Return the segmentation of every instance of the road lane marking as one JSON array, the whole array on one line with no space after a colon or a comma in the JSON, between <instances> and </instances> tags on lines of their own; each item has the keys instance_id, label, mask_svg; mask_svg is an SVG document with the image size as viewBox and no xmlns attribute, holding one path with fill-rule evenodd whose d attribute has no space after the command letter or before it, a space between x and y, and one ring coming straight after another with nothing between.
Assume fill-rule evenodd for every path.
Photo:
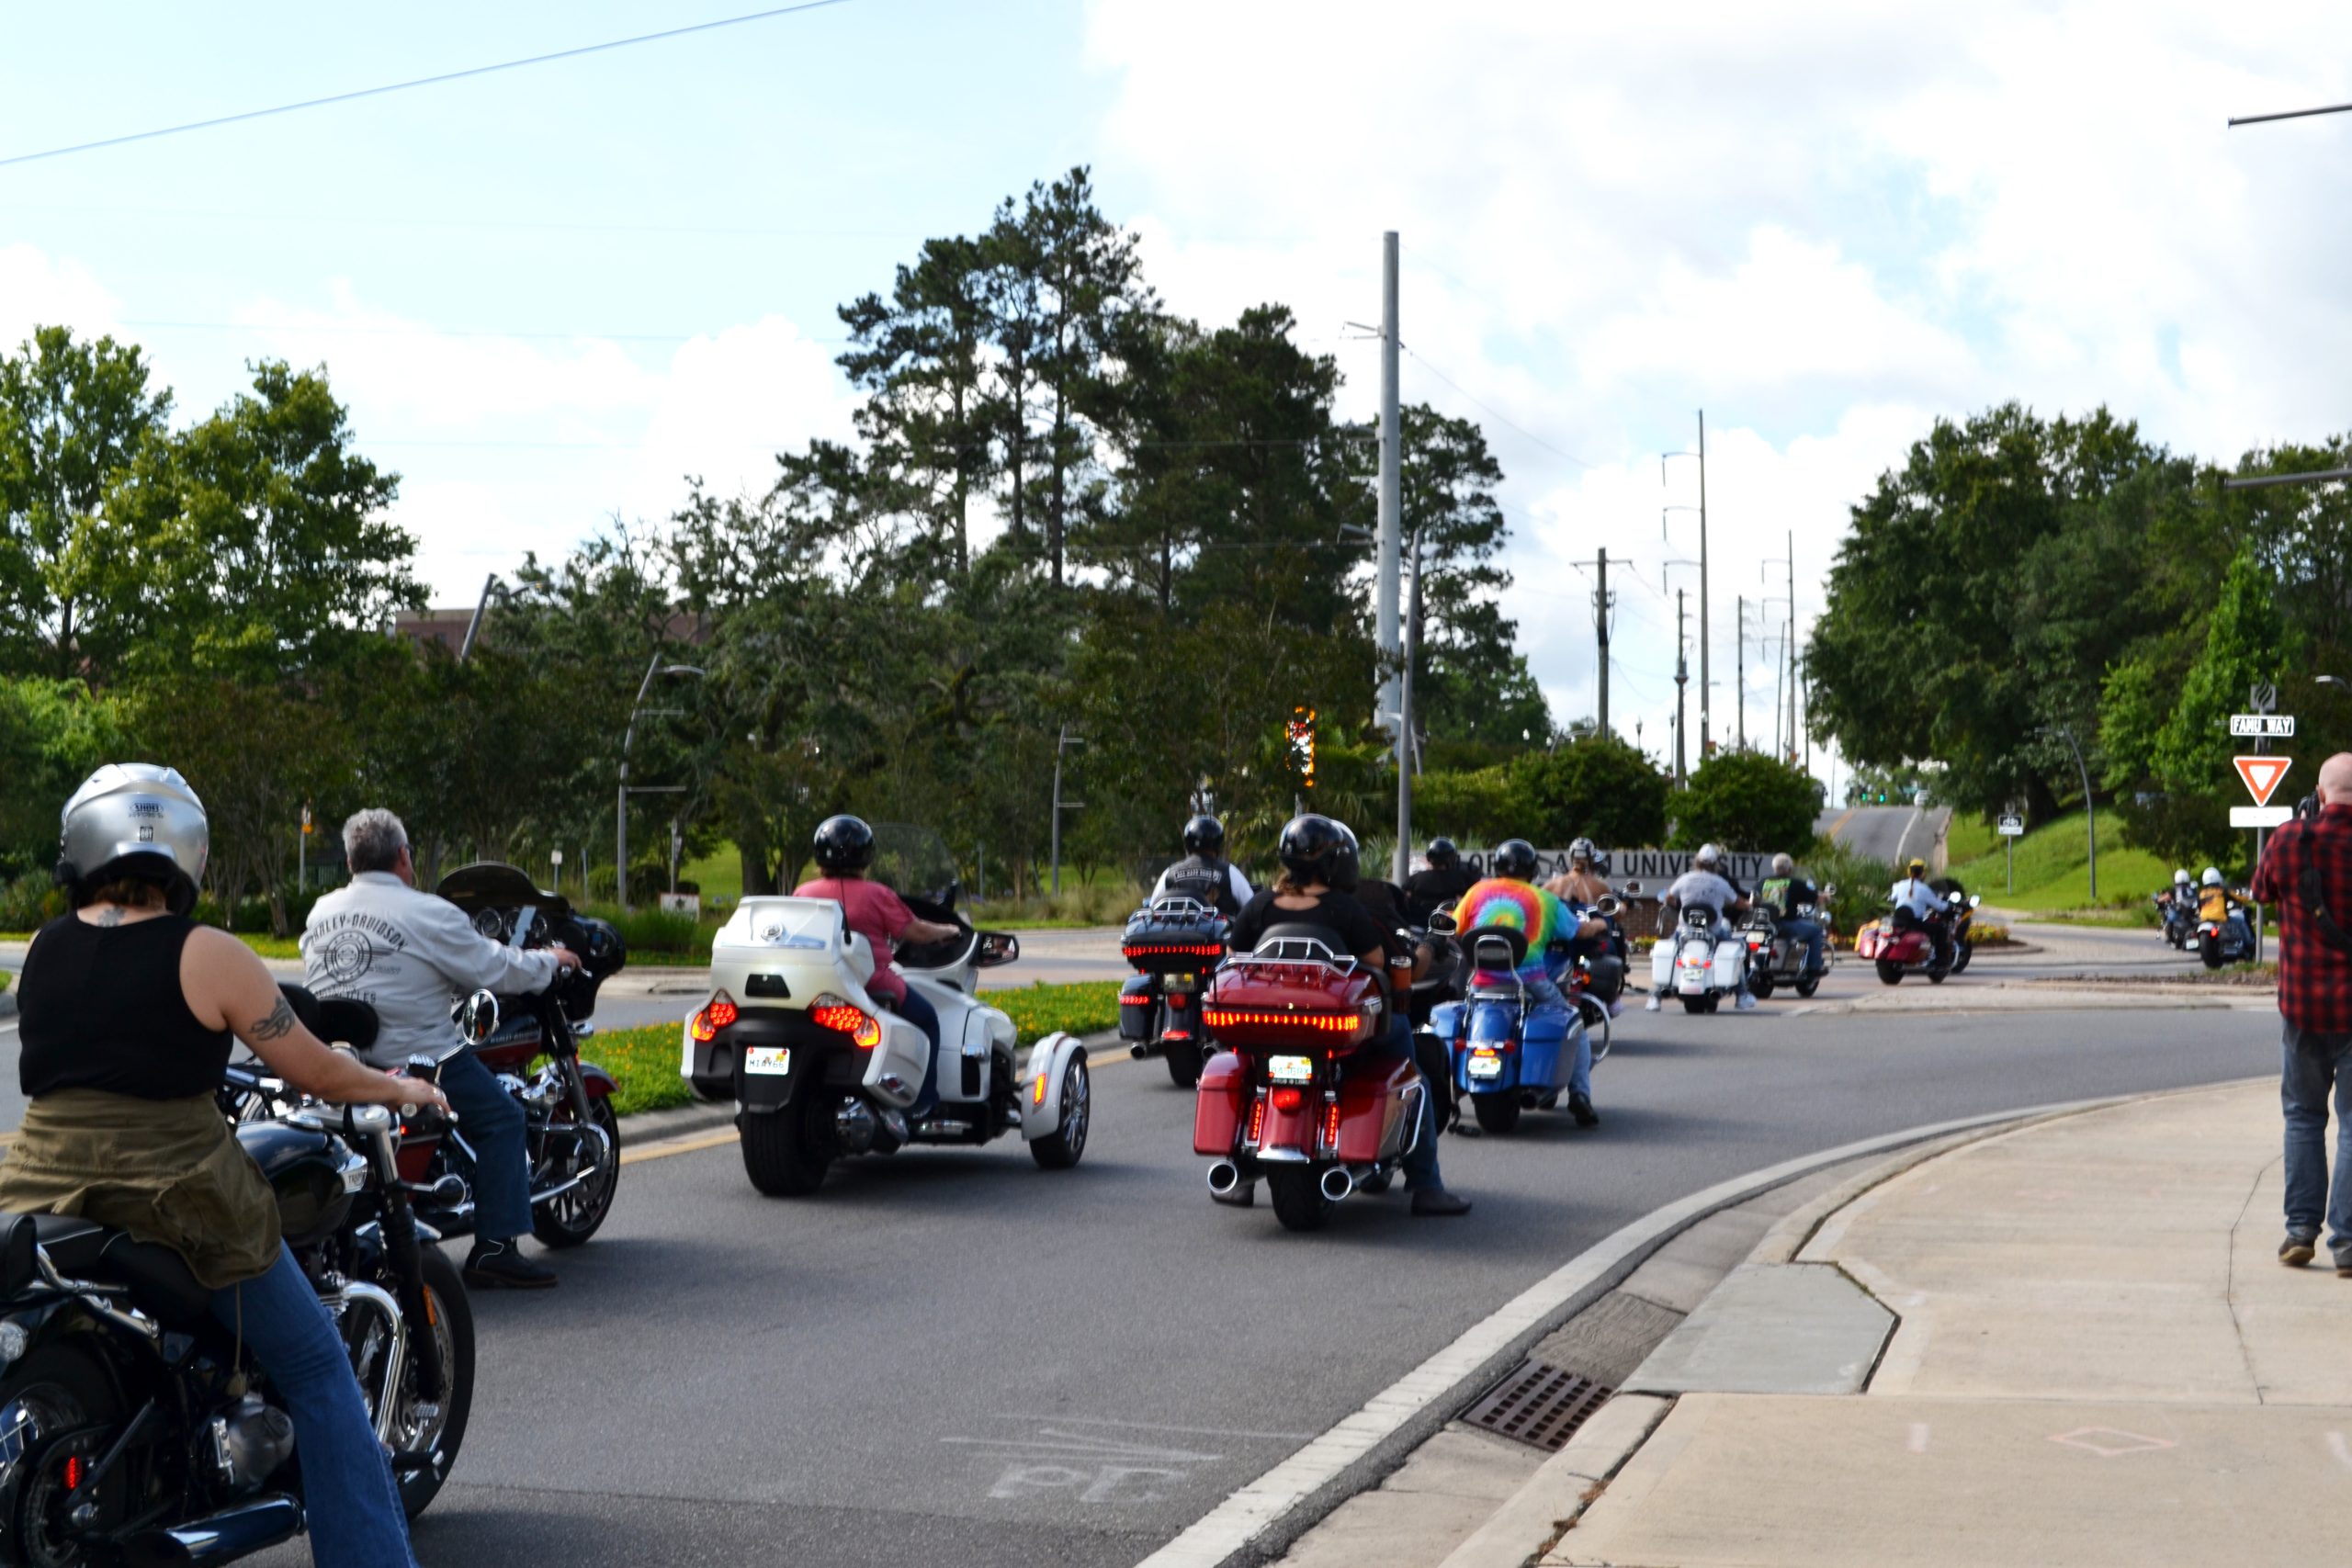
<instances>
[{"instance_id":1,"label":"road lane marking","mask_svg":"<svg viewBox=\"0 0 2352 1568\"><path fill-rule=\"evenodd\" d=\"M2352 1469L2352 1444L2348 1444L2345 1433L2338 1431L2332 1431L2327 1434L2328 1446L2332 1454L2339 1463L2347 1469Z\"/></svg>"},{"instance_id":2,"label":"road lane marking","mask_svg":"<svg viewBox=\"0 0 2352 1568\"><path fill-rule=\"evenodd\" d=\"M1918 1422L1910 1424L1907 1446L1908 1451L1915 1455L1925 1455L1928 1450L1930 1428L1928 1423Z\"/></svg>"},{"instance_id":3,"label":"road lane marking","mask_svg":"<svg viewBox=\"0 0 2352 1568\"><path fill-rule=\"evenodd\" d=\"M684 1136L637 1147L624 1149L621 1156L622 1165L686 1154L719 1147L739 1141L739 1133L729 1126L722 1131L698 1135Z\"/></svg>"},{"instance_id":4,"label":"road lane marking","mask_svg":"<svg viewBox=\"0 0 2352 1568\"><path fill-rule=\"evenodd\" d=\"M1924 815L1924 808L1915 806L1912 809L1911 818L1898 840L1894 863L1897 870L1902 870L1905 863L1904 851L1911 832L1916 829Z\"/></svg>"},{"instance_id":5,"label":"road lane marking","mask_svg":"<svg viewBox=\"0 0 2352 1568\"><path fill-rule=\"evenodd\" d=\"M1266 1431L1148 1423L1114 1418L1083 1417L1065 1415L1046 1416L1023 1413L1002 1413L1000 1418L1081 1426L1106 1426L1136 1430L1250 1439L1306 1441L1317 1435L1309 1432Z\"/></svg>"}]
</instances>

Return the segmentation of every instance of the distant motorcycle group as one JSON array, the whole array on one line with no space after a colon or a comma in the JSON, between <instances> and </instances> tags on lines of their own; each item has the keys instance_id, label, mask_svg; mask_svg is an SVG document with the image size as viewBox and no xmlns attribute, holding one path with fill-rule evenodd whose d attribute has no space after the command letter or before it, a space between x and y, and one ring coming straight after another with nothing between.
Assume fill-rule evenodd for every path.
<instances>
[{"instance_id":1,"label":"distant motorcycle group","mask_svg":"<svg viewBox=\"0 0 2352 1568\"><path fill-rule=\"evenodd\" d=\"M2166 942L2177 950L2195 949L2205 968L2218 970L2226 964L2255 962L2261 956L2258 930L2250 917L2251 895L2246 889L2231 887L2219 868L2209 865L2194 882L2185 867L2176 870L2171 886L2152 896Z\"/></svg>"}]
</instances>

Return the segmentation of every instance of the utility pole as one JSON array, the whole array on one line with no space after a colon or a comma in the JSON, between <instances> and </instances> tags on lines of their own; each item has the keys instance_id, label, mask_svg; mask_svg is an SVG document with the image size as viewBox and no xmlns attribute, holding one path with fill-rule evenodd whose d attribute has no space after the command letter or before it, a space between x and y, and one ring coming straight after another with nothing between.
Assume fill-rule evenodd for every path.
<instances>
[{"instance_id":1,"label":"utility pole","mask_svg":"<svg viewBox=\"0 0 2352 1568\"><path fill-rule=\"evenodd\" d=\"M1084 745L1083 739L1071 736L1068 724L1063 724L1058 734L1052 787L1051 858L1051 889L1057 896L1059 891L1060 846L1060 819L1064 810L1080 808L1083 802L1065 802L1061 796L1063 755L1071 745Z\"/></svg>"},{"instance_id":2,"label":"utility pole","mask_svg":"<svg viewBox=\"0 0 2352 1568\"><path fill-rule=\"evenodd\" d=\"M1790 604L1788 661L1789 667L1789 740L1785 760L1793 762L1797 755L1797 669L1796 636L1797 608L1794 597L1794 571L1793 532L1792 528L1788 533L1788 578Z\"/></svg>"},{"instance_id":3,"label":"utility pole","mask_svg":"<svg viewBox=\"0 0 2352 1568\"><path fill-rule=\"evenodd\" d=\"M1745 595L1737 597L1738 634L1736 657L1737 698L1736 745L1743 751L1746 748L1744 722L1745 715L1745 692L1744 658L1746 637Z\"/></svg>"},{"instance_id":4,"label":"utility pole","mask_svg":"<svg viewBox=\"0 0 2352 1568\"><path fill-rule=\"evenodd\" d=\"M1613 607L1608 589L1606 550L1604 546L1597 551L1598 578L1594 599L1594 619L1598 646L1598 722L1600 734L1605 738L1611 733L1609 709L1610 613Z\"/></svg>"},{"instance_id":5,"label":"utility pole","mask_svg":"<svg viewBox=\"0 0 2352 1568\"><path fill-rule=\"evenodd\" d=\"M1676 589L1678 648L1676 681L1677 690L1675 774L1677 788L1687 784L1686 716L1685 691L1689 678L1688 674L1684 606L1687 590Z\"/></svg>"},{"instance_id":6,"label":"utility pole","mask_svg":"<svg viewBox=\"0 0 2352 1568\"><path fill-rule=\"evenodd\" d=\"M1661 454L1661 478L1664 484L1668 461L1676 457L1695 458L1699 468L1698 506L1694 508L1668 506L1666 511L1696 510L1701 537L1698 564L1700 575L1700 661L1701 761L1702 766L1707 754L1711 709L1710 610L1706 500L1704 413L1698 410L1698 442L1696 451Z\"/></svg>"},{"instance_id":7,"label":"utility pole","mask_svg":"<svg viewBox=\"0 0 2352 1568\"><path fill-rule=\"evenodd\" d=\"M1393 725L1399 777L1398 831L1394 858L1394 880L1400 886L1408 878L1410 861L1409 723L1403 710L1399 616L1399 572L1402 538L1401 510L1401 438L1399 381L1399 235L1392 230L1383 235L1382 373L1378 469L1376 585L1376 631L1379 651L1386 664L1379 706Z\"/></svg>"}]
</instances>

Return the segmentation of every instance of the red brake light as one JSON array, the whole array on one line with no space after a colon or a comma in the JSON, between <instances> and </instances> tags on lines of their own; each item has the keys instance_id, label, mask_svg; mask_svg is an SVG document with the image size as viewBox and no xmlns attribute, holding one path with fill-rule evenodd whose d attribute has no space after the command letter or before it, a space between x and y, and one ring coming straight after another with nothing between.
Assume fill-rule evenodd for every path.
<instances>
[{"instance_id":1,"label":"red brake light","mask_svg":"<svg viewBox=\"0 0 2352 1568\"><path fill-rule=\"evenodd\" d=\"M1211 1007L1202 1010L1204 1021L1213 1028L1261 1025L1297 1026L1334 1033L1352 1033L1363 1024L1363 1015L1356 1011L1285 1011L1273 1010Z\"/></svg>"},{"instance_id":2,"label":"red brake light","mask_svg":"<svg viewBox=\"0 0 2352 1568\"><path fill-rule=\"evenodd\" d=\"M1266 1107L1265 1098L1261 1094L1252 1100L1251 1114L1246 1140L1252 1146L1258 1145L1261 1135Z\"/></svg>"},{"instance_id":3,"label":"red brake light","mask_svg":"<svg viewBox=\"0 0 2352 1568\"><path fill-rule=\"evenodd\" d=\"M809 1018L821 1027L850 1035L857 1045L869 1049L878 1044L880 1040L880 1021L854 1004L842 1001L820 1002L809 1010Z\"/></svg>"},{"instance_id":4,"label":"red brake light","mask_svg":"<svg viewBox=\"0 0 2352 1568\"><path fill-rule=\"evenodd\" d=\"M1336 1149L1339 1144L1341 1112L1340 1103L1334 1100L1328 1107L1325 1117L1323 1142L1327 1147Z\"/></svg>"},{"instance_id":5,"label":"red brake light","mask_svg":"<svg viewBox=\"0 0 2352 1568\"><path fill-rule=\"evenodd\" d=\"M1304 1100L1303 1090L1294 1087L1273 1089L1271 1096L1273 1108L1278 1111L1294 1112L1299 1109Z\"/></svg>"},{"instance_id":6,"label":"red brake light","mask_svg":"<svg viewBox=\"0 0 2352 1568\"><path fill-rule=\"evenodd\" d=\"M690 1026L691 1036L698 1043L710 1043L718 1032L733 1025L740 1018L740 1009L726 992L720 991L702 1009L694 1015Z\"/></svg>"},{"instance_id":7,"label":"red brake light","mask_svg":"<svg viewBox=\"0 0 2352 1568\"><path fill-rule=\"evenodd\" d=\"M1189 1007L1190 998L1184 993L1179 992L1170 995L1167 999L1172 1010L1184 1010Z\"/></svg>"}]
</instances>

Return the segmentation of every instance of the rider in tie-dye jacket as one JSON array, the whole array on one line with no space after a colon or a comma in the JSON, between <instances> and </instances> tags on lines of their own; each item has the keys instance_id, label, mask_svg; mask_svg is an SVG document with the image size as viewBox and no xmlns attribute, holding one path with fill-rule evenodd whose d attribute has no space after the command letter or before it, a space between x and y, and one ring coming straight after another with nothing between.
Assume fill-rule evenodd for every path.
<instances>
[{"instance_id":1,"label":"rider in tie-dye jacket","mask_svg":"<svg viewBox=\"0 0 2352 1568\"><path fill-rule=\"evenodd\" d=\"M1526 953L1515 977L1525 989L1529 1012L1570 1009L1546 963L1551 944L1605 934L1606 924L1597 919L1581 919L1555 896L1532 884L1538 868L1536 852L1525 840L1512 840L1500 846L1488 862L1492 875L1470 887L1455 909L1456 935L1465 951L1475 951L1475 933L1479 930L1510 926L1527 938ZM1577 1051L1569 1088L1569 1107L1579 1126L1592 1126L1599 1121L1590 1098L1590 1043L1581 1025L1572 1028ZM1473 976L1473 985L1503 984L1507 976L1481 972Z\"/></svg>"}]
</instances>

